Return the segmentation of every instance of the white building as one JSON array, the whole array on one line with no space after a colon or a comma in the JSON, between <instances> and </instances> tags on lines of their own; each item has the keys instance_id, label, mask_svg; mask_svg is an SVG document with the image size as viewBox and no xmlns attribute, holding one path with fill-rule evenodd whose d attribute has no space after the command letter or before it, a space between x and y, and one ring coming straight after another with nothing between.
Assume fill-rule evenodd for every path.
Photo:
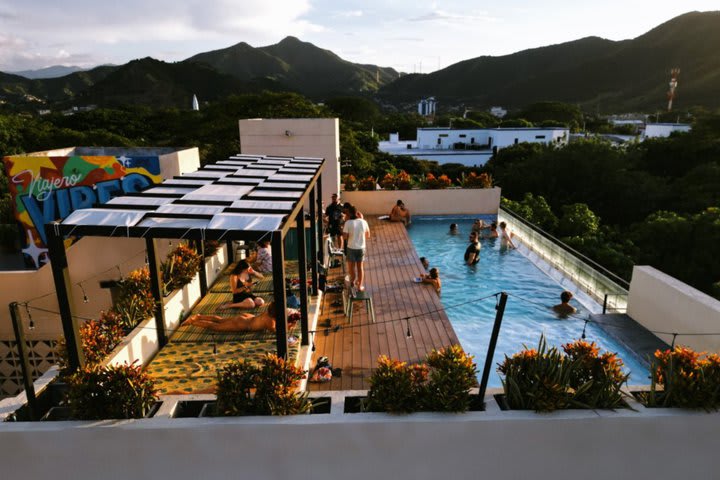
<instances>
[{"instance_id":1,"label":"white building","mask_svg":"<svg viewBox=\"0 0 720 480\"><path fill-rule=\"evenodd\" d=\"M490 114L498 118L504 118L507 113L507 110L503 108L498 106L495 106L490 108Z\"/></svg>"},{"instance_id":2,"label":"white building","mask_svg":"<svg viewBox=\"0 0 720 480\"><path fill-rule=\"evenodd\" d=\"M691 129L691 125L678 123L647 123L645 129L643 138L650 138L669 137L674 132L689 132Z\"/></svg>"},{"instance_id":3,"label":"white building","mask_svg":"<svg viewBox=\"0 0 720 480\"><path fill-rule=\"evenodd\" d=\"M417 128L417 149L449 150L461 150L465 149L478 150L491 150L500 149L523 142L550 144L566 144L569 138L569 128L557 127L553 128L506 128L472 129L428 128Z\"/></svg>"},{"instance_id":4,"label":"white building","mask_svg":"<svg viewBox=\"0 0 720 480\"><path fill-rule=\"evenodd\" d=\"M437 101L436 103L435 97L428 97L430 98L420 100L418 104L418 114L424 116L431 116L435 115Z\"/></svg>"}]
</instances>

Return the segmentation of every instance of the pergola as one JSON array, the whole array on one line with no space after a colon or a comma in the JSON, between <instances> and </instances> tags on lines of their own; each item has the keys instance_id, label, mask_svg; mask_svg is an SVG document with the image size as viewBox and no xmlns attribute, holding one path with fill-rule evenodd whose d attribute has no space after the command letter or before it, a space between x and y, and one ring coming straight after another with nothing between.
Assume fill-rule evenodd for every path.
<instances>
[{"instance_id":1,"label":"pergola","mask_svg":"<svg viewBox=\"0 0 720 480\"><path fill-rule=\"evenodd\" d=\"M308 345L309 331L304 204L309 204L312 295L318 292L318 261L322 262L322 250L318 235L322 235L322 170L326 160L320 158L253 155L238 155L204 166L199 170L166 180L141 192L117 197L102 205L75 211L63 221L45 224L49 253L70 365L73 370L85 364L78 333L78 324L74 321L71 288L64 238L70 236L130 237L145 238L152 291L155 303L155 318L159 344L161 348L167 343L162 293L160 263L156 255L158 239L187 239L200 243L204 240L227 241L231 262L233 254L232 244L234 240L250 241L271 240L277 355L286 358L288 349L286 302L284 239L293 226L297 229L301 311L302 345ZM201 295L206 295L208 287L203 262L200 271Z\"/></svg>"}]
</instances>

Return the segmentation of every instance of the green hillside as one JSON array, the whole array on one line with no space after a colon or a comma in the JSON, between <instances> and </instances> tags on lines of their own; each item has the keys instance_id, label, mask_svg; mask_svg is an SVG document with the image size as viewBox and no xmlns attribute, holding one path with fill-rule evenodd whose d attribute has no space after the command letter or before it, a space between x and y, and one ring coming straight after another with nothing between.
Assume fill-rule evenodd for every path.
<instances>
[{"instance_id":1,"label":"green hillside","mask_svg":"<svg viewBox=\"0 0 720 480\"><path fill-rule=\"evenodd\" d=\"M380 96L391 101L403 101L433 95L446 104L466 102L481 106L500 105L513 108L544 100L554 100L573 103L606 113L627 110L658 110L664 107L670 68L681 67L680 83L676 105L718 107L720 103L720 58L716 51L720 41L720 12L692 12L675 18L634 39L617 42L591 37L561 44L532 49L501 57L481 57L461 62L431 74L406 76L381 89Z\"/></svg>"}]
</instances>

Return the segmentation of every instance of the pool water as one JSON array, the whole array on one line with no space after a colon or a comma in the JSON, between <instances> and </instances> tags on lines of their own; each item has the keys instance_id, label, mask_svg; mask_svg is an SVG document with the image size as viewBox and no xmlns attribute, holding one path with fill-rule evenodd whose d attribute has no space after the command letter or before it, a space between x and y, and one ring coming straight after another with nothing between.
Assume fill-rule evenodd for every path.
<instances>
[{"instance_id":1,"label":"pool water","mask_svg":"<svg viewBox=\"0 0 720 480\"><path fill-rule=\"evenodd\" d=\"M467 217L444 217L414 217L408 232L419 256L428 258L431 267L439 267L442 284L441 301L464 350L474 356L481 377L495 316L496 299L492 296L482 301L472 301L503 291L509 294L494 357L494 366L490 376L489 387L501 387L501 381L495 367L506 355L510 356L522 349L524 344L532 348L537 347L541 334L545 335L548 345L558 346L580 338L589 312L597 312L600 307L587 297L581 297L586 304L582 305L574 298L570 303L578 309L578 313L564 320L559 320L550 307L560 302L559 295L567 287L562 287L533 264L520 251L500 249L500 239L481 239L480 262L474 266L465 266L463 256L469 242L468 238L474 218L483 218L487 223L494 220L493 216ZM586 340L595 342L602 351L616 352L625 364L625 371L630 374L629 384L647 384L648 369L636 360L633 354L605 334L598 326L588 323L586 329ZM457 223L460 234L449 235L450 223Z\"/></svg>"}]
</instances>

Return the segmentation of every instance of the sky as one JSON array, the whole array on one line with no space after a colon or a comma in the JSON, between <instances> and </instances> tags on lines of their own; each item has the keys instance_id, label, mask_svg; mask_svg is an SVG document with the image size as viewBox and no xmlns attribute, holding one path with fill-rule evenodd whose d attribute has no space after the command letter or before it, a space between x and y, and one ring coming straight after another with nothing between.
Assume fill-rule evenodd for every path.
<instances>
[{"instance_id":1,"label":"sky","mask_svg":"<svg viewBox=\"0 0 720 480\"><path fill-rule=\"evenodd\" d=\"M273 44L290 35L329 50L352 62L374 64L409 73L428 73L460 61L484 55L504 55L527 49L594 36L615 40L634 38L683 12L720 10L718 0L606 0L602 1L572 0L446 0L439 2L415 0L127 0L112 2L93 0L0 0L0 71L8 72L42 68L54 65L74 65L86 68L103 64L122 64L134 59L148 56L169 62L182 60L196 54L245 42L255 47Z\"/></svg>"}]
</instances>

